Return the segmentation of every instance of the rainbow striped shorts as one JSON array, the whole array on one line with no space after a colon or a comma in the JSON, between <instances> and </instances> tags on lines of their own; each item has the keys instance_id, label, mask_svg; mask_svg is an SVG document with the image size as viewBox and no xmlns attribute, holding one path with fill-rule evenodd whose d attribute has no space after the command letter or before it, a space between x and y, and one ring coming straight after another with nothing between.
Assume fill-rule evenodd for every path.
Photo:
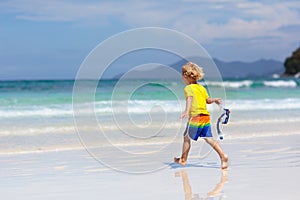
<instances>
[{"instance_id":1,"label":"rainbow striped shorts","mask_svg":"<svg viewBox=\"0 0 300 200\"><path fill-rule=\"evenodd\" d=\"M193 117L190 118L188 123L187 124L186 131L185 129L184 136L189 133L189 137L192 139L197 141L199 137L213 137L211 130L210 117L210 115L208 115L200 114L200 115Z\"/></svg>"}]
</instances>

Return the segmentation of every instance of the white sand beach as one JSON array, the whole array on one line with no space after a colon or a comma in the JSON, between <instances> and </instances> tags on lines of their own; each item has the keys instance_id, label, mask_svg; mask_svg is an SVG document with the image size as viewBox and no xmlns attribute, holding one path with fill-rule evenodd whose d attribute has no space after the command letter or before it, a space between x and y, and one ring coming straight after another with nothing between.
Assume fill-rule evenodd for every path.
<instances>
[{"instance_id":1,"label":"white sand beach","mask_svg":"<svg viewBox=\"0 0 300 200\"><path fill-rule=\"evenodd\" d=\"M300 177L299 171L300 167L300 135L290 135L278 137L265 137L246 139L225 140L221 143L225 150L230 156L230 165L228 170L219 170L219 159L213 151L206 158L200 159L191 157L186 167L179 166L171 162L172 158L165 164L165 168L155 172L136 175L115 171L104 166L90 156L84 149L74 150L55 151L15 154L1 154L0 159L1 164L0 169L0 190L3 199L50 199L74 200L79 199L169 199L173 200L186 199L299 199L300 192L297 185Z\"/></svg>"},{"instance_id":2,"label":"white sand beach","mask_svg":"<svg viewBox=\"0 0 300 200\"><path fill-rule=\"evenodd\" d=\"M181 110L179 104L165 93L156 85L149 85L149 93L141 93L142 100L123 101L115 101L116 114L112 116L111 103L106 96L99 96L95 105L97 121L83 115L81 123L75 128L70 99L72 92L73 82L53 82L15 82L2 84L11 84L19 88L28 85L23 92L2 92L3 98L0 108L0 190L2 199L42 200L120 199L137 200L160 199L174 200L191 199L228 199L232 200L273 199L299 199L298 181L300 177L300 120L299 87L283 88L280 84L273 88L263 86L261 81L253 81L254 87L229 88L226 106L231 109L229 124L221 126L226 138L220 142L224 150L229 156L229 170L221 171L219 157L204 141L193 142L187 165L183 167L173 163L173 157L181 155L182 135L186 122L179 120ZM113 84L108 80L106 88L109 94ZM217 111L211 112L213 120L220 115ZM79 135L89 149L89 154L80 140ZM181 91L181 86L178 82L177 88ZM78 136L76 129L82 131ZM149 94L145 98L142 94ZM215 126L212 131L216 133ZM67 87L62 90L62 85ZM49 92L47 88L53 88Z\"/></svg>"},{"instance_id":3,"label":"white sand beach","mask_svg":"<svg viewBox=\"0 0 300 200\"><path fill-rule=\"evenodd\" d=\"M300 200L300 194L300 106L300 0L183 0L179 1L95 0L0 0L1 31L0 36L0 200ZM225 153L229 156L229 168L222 170L219 156L203 138L192 142L186 165L182 166L173 162L185 164L185 159L173 159L182 155L183 133L195 131L202 136L199 126L205 133L211 126L212 135L220 144ZM200 114L208 115L194 121L187 130L187 121ZM215 146L222 158L226 162L226 156Z\"/></svg>"}]
</instances>

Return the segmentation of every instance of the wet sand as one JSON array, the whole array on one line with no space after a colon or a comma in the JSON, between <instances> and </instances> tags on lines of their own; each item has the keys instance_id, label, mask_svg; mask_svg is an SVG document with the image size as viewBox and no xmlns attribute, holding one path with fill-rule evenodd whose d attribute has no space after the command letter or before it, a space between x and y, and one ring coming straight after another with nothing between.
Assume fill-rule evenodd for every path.
<instances>
[{"instance_id":1,"label":"wet sand","mask_svg":"<svg viewBox=\"0 0 300 200\"><path fill-rule=\"evenodd\" d=\"M229 169L224 171L219 169L220 164L217 155L213 152L203 159L190 156L187 166L183 167L172 162L172 157L164 163L165 168L154 172L137 175L115 171L104 166L88 154L84 149L28 153L0 154L0 190L3 199L60 199L64 200L89 199L167 199L175 200L184 199L299 199L300 193L297 182L300 178L300 134L283 136L236 139L225 139L222 143L223 148L230 155ZM178 151L173 154L177 156Z\"/></svg>"}]
</instances>

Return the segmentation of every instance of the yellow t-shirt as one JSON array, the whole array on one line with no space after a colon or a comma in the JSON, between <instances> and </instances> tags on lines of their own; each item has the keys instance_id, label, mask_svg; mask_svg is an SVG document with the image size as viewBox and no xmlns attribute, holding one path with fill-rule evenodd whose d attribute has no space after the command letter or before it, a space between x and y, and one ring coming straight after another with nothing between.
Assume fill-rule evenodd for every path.
<instances>
[{"instance_id":1,"label":"yellow t-shirt","mask_svg":"<svg viewBox=\"0 0 300 200\"><path fill-rule=\"evenodd\" d=\"M184 89L185 96L186 98L192 95L193 99L190 112L191 117L192 116L196 116L200 114L210 114L206 106L206 99L210 97L209 96L206 90L202 85L198 84L188 84Z\"/></svg>"}]
</instances>

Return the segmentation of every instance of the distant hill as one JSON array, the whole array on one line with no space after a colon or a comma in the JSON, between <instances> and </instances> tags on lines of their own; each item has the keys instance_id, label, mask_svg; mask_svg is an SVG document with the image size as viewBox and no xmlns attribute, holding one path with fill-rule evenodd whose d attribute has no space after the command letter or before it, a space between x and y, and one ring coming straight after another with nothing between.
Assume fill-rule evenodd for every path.
<instances>
[{"instance_id":1,"label":"distant hill","mask_svg":"<svg viewBox=\"0 0 300 200\"><path fill-rule=\"evenodd\" d=\"M271 77L275 74L281 75L284 71L284 67L282 62L274 60L269 60L263 59L252 62L232 61L234 62L225 62L218 59L214 59L214 62L218 68L223 78L250 78L267 77ZM131 79L135 77L140 78L147 78L151 79L155 77L156 78L165 78L167 79L173 76L168 77L168 70L163 69L158 67L149 67L149 70L147 70L132 72L132 77L127 77ZM172 68L181 73L181 69L182 65L186 63L186 60L180 60L180 61L170 65ZM210 66L208 65L211 61L207 59L201 59L198 63L203 66ZM119 78L124 74L120 74L114 77L117 79ZM205 72L206 74L210 74L206 71Z\"/></svg>"},{"instance_id":2,"label":"distant hill","mask_svg":"<svg viewBox=\"0 0 300 200\"><path fill-rule=\"evenodd\" d=\"M218 68L223 78L249 78L266 77L270 77L274 74L276 74L281 75L284 71L284 67L282 62L274 60L269 59L271 60L262 59L252 62L232 61L234 62L225 62L218 59L214 59L214 62ZM187 61L183 60L178 62L171 65L176 70L180 71L182 66ZM205 59L201 59L201 61L199 61L200 65L206 66L204 65L209 62Z\"/></svg>"},{"instance_id":3,"label":"distant hill","mask_svg":"<svg viewBox=\"0 0 300 200\"><path fill-rule=\"evenodd\" d=\"M292 54L290 57L286 58L285 62L284 63L285 69L284 76L292 76L299 77L300 75L300 47L298 47Z\"/></svg>"},{"instance_id":4,"label":"distant hill","mask_svg":"<svg viewBox=\"0 0 300 200\"><path fill-rule=\"evenodd\" d=\"M279 61L262 59L252 62L243 62L239 61L229 62L224 62L217 59L214 59L214 61L217 66L218 67L223 78L244 78L265 77L269 77L273 75L274 74L282 74L284 71L283 63Z\"/></svg>"}]
</instances>

